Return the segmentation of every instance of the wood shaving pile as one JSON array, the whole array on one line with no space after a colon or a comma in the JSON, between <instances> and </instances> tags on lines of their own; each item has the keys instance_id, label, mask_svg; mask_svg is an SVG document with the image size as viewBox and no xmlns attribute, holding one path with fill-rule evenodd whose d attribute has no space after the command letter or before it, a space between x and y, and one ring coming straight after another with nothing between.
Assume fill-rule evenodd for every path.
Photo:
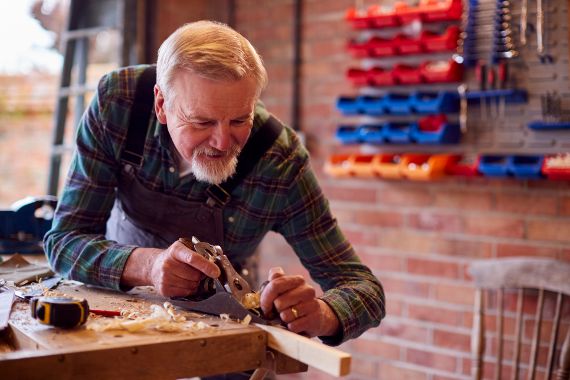
<instances>
[{"instance_id":1,"label":"wood shaving pile","mask_svg":"<svg viewBox=\"0 0 570 380\"><path fill-rule=\"evenodd\" d=\"M201 321L187 321L185 316L176 312L173 305L166 301L163 306L155 305L150 306L150 314L142 315L136 312L130 313L125 313L120 317L90 320L87 324L86 328L94 331L100 331L121 330L131 332L137 332L145 330L154 330L164 332L172 332L195 331L213 328L213 327Z\"/></svg>"}]
</instances>

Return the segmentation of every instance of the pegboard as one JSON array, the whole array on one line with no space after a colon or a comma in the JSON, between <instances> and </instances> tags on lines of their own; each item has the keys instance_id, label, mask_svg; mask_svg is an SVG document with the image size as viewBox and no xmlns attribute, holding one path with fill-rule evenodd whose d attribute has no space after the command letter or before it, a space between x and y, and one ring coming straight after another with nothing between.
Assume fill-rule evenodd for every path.
<instances>
[{"instance_id":1,"label":"pegboard","mask_svg":"<svg viewBox=\"0 0 570 380\"><path fill-rule=\"evenodd\" d=\"M363 41L375 36L382 38L390 38L399 33L417 35L425 29L440 34L450 25L460 25L464 32L460 41L460 46L456 52L395 56L376 58L363 57L357 61L362 69L377 67L390 69L399 64L418 65L427 59L432 61L463 60L464 67L463 80L457 83L401 85L393 86L366 86L358 88L359 95L383 96L388 93L410 93L414 91L448 91L457 92L459 84L465 85L468 100L466 123L459 143L451 145L436 145L360 144L360 150L364 153L374 153L388 151L460 152L466 154L550 154L570 151L570 95L568 29L569 17L568 0L463 0L462 20L426 23L418 22L397 26L354 30L351 37L353 41ZM494 62L488 47L492 33L507 30L516 56ZM507 65L508 77L503 85L496 84L495 90L485 81L486 88L482 89L480 79L477 75L477 64L483 61L497 73L499 61ZM417 120L417 115L384 115L378 116L354 115L342 119L345 124L361 124L384 122L403 122ZM498 96L510 90L516 90L525 94L525 100L518 104L508 103L509 97ZM496 17L498 4L509 10L506 24L498 24ZM460 123L460 112L448 114L449 121ZM536 10L543 6L543 33L540 34L540 17ZM382 7L393 7L396 1L382 1ZM523 38L525 5L526 3L526 42ZM543 50L539 55L540 36L542 36ZM496 96L484 97L490 94L500 94ZM470 48L463 51L461 46ZM481 99L477 94L485 94ZM410 6L416 5L408 0Z\"/></svg>"}]
</instances>

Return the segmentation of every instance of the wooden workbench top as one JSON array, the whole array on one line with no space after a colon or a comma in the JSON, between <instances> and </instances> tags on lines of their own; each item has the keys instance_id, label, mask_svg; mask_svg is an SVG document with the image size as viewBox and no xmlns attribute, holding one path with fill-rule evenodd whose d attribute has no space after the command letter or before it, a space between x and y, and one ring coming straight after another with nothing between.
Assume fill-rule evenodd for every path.
<instances>
[{"instance_id":1,"label":"wooden workbench top","mask_svg":"<svg viewBox=\"0 0 570 380\"><path fill-rule=\"evenodd\" d=\"M95 331L89 329L91 323L97 323L96 317L91 316L86 325L69 331L42 325L31 317L28 303L18 302L13 306L7 337L14 349L9 352L0 353L0 373L10 379L56 378L61 379L122 378L155 379L199 376L256 369L265 361L267 348L267 333L258 327L178 310L190 320L203 322L211 326L204 329L191 329L180 332L163 332L150 329L134 332L121 330ZM74 284L61 284L56 292L87 299L91 309L124 310L135 312L148 312L151 304L162 305L165 299L156 295L151 288L135 288L127 294ZM296 361L296 371L301 371L307 367Z\"/></svg>"}]
</instances>

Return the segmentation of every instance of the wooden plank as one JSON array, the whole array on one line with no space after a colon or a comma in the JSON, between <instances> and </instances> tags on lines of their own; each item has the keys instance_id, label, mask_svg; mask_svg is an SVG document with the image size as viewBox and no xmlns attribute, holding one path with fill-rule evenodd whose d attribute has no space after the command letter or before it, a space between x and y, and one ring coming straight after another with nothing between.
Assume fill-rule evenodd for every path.
<instances>
[{"instance_id":1,"label":"wooden plank","mask_svg":"<svg viewBox=\"0 0 570 380\"><path fill-rule=\"evenodd\" d=\"M256 326L264 330L268 333L268 346L275 350L334 376L342 376L347 375L350 371L351 355L289 331L282 328L256 324Z\"/></svg>"}]
</instances>

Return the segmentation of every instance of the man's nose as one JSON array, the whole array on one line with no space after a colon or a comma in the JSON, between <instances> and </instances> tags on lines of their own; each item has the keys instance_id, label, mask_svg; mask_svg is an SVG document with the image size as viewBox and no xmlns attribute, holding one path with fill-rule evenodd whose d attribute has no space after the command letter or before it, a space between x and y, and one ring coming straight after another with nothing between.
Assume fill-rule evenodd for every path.
<instances>
[{"instance_id":1,"label":"man's nose","mask_svg":"<svg viewBox=\"0 0 570 380\"><path fill-rule=\"evenodd\" d=\"M229 123L221 122L214 128L210 140L210 146L220 151L226 151L230 149L231 145L231 131Z\"/></svg>"}]
</instances>

